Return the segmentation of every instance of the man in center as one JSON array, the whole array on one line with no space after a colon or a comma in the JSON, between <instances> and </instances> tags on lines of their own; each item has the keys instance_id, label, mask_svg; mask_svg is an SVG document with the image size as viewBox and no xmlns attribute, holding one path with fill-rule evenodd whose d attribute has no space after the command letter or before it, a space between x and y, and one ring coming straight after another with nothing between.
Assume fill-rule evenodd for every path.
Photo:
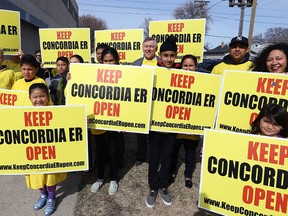
<instances>
[{"instance_id":1,"label":"man in center","mask_svg":"<svg viewBox=\"0 0 288 216\"><path fill-rule=\"evenodd\" d=\"M248 40L249 39L243 36L237 36L233 38L232 38L230 43L229 46L229 54L227 55L223 58L223 62L220 63L214 67L211 73L214 74L223 75L224 71L227 70L237 70L248 71L251 66L252 62L249 59Z\"/></svg>"},{"instance_id":2,"label":"man in center","mask_svg":"<svg viewBox=\"0 0 288 216\"><path fill-rule=\"evenodd\" d=\"M143 42L142 46L143 52L144 57L138 59L132 63L132 65L137 66L143 66L141 65L150 66L157 66L157 62L161 60L160 59L156 54L157 48L157 43L155 39L151 37L146 37ZM135 166L138 166L145 162L147 158L147 147L148 135L139 133L139 134L135 135L137 136L137 146L136 159Z\"/></svg>"}]
</instances>

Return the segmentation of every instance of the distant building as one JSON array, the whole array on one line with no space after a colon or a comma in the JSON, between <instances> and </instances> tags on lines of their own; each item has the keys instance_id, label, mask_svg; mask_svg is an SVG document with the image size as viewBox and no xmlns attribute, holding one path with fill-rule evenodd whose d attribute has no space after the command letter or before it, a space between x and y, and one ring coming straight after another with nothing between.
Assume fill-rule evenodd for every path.
<instances>
[{"instance_id":1,"label":"distant building","mask_svg":"<svg viewBox=\"0 0 288 216\"><path fill-rule=\"evenodd\" d=\"M205 52L204 53L204 59L223 59L223 58L227 53L228 55L229 50L229 46L225 44L224 43L223 41L220 45L213 49L209 50Z\"/></svg>"},{"instance_id":2,"label":"distant building","mask_svg":"<svg viewBox=\"0 0 288 216\"><path fill-rule=\"evenodd\" d=\"M251 45L250 56L250 57L253 62L258 53L262 51L263 49L269 45L271 44L267 43L264 43L266 44L253 44Z\"/></svg>"},{"instance_id":3,"label":"distant building","mask_svg":"<svg viewBox=\"0 0 288 216\"><path fill-rule=\"evenodd\" d=\"M39 41L39 35L38 28L59 28L74 27L78 27L78 6L75 0L0 0L0 9L11 10L20 12L21 24L21 48L25 53L34 55L34 51L40 48Z\"/></svg>"}]
</instances>

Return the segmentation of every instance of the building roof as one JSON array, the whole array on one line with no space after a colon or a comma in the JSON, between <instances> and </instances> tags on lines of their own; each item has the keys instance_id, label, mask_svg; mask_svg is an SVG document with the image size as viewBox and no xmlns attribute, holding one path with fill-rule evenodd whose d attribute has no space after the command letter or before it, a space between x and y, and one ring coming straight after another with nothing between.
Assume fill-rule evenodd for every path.
<instances>
[{"instance_id":1,"label":"building roof","mask_svg":"<svg viewBox=\"0 0 288 216\"><path fill-rule=\"evenodd\" d=\"M225 44L222 43L222 44L213 49L206 51L205 54L223 54L228 53L229 49L229 46Z\"/></svg>"}]
</instances>

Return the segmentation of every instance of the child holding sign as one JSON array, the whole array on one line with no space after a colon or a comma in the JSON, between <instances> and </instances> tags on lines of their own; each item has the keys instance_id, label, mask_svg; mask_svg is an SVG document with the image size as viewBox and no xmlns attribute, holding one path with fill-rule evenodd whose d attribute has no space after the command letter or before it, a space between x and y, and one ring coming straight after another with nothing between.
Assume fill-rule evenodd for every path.
<instances>
[{"instance_id":1,"label":"child holding sign","mask_svg":"<svg viewBox=\"0 0 288 216\"><path fill-rule=\"evenodd\" d=\"M36 76L36 74L40 65L39 64L34 56L27 54L22 57L20 65L20 68L23 75L23 78L16 81L12 87L12 90L19 90L28 91L30 86L34 83L46 83L44 80Z\"/></svg>"},{"instance_id":2,"label":"child holding sign","mask_svg":"<svg viewBox=\"0 0 288 216\"><path fill-rule=\"evenodd\" d=\"M275 137L280 137L287 138L288 136L288 114L285 108L277 104L266 104L261 110L259 114L252 124L252 128L251 133L261 135Z\"/></svg>"},{"instance_id":3,"label":"child holding sign","mask_svg":"<svg viewBox=\"0 0 288 216\"><path fill-rule=\"evenodd\" d=\"M4 53L3 49L0 48L0 77L1 81L0 86L1 89L11 89L13 85L14 81L14 72L5 65L3 65L4 57Z\"/></svg>"},{"instance_id":4,"label":"child holding sign","mask_svg":"<svg viewBox=\"0 0 288 216\"><path fill-rule=\"evenodd\" d=\"M170 171L170 178L169 180L172 184L175 180L177 172L177 168L178 156L181 144L185 145L184 146L185 154L185 169L184 173L185 179L185 186L188 188L192 188L193 184L192 182L192 178L193 170L195 169L196 161L196 151L200 141L200 137L199 135L195 135L177 134L176 141L175 145L174 146L171 164ZM183 56L182 60L181 61L181 69L191 71L196 71L197 65L197 58L193 55L188 55L190 54Z\"/></svg>"},{"instance_id":5,"label":"child holding sign","mask_svg":"<svg viewBox=\"0 0 288 216\"><path fill-rule=\"evenodd\" d=\"M68 73L69 69L69 61L66 57L62 56L60 57L58 57L56 61L56 66L58 74L55 76L51 78L51 82L49 86L50 94L54 105L65 105L65 99L64 90L67 84L67 80L66 77Z\"/></svg>"},{"instance_id":6,"label":"child holding sign","mask_svg":"<svg viewBox=\"0 0 288 216\"><path fill-rule=\"evenodd\" d=\"M31 174L26 176L26 182L28 188L39 189L40 193L39 199L35 202L34 207L35 210L38 210L42 208L46 205L46 207L44 211L45 215L51 215L55 211L56 207L56 199L55 195L56 189L56 184L61 182L67 178L67 173L57 173L55 174ZM30 86L29 91L29 97L33 106L48 106L50 97L48 89L46 85L42 83L35 83Z\"/></svg>"},{"instance_id":7,"label":"child holding sign","mask_svg":"<svg viewBox=\"0 0 288 216\"><path fill-rule=\"evenodd\" d=\"M112 131L92 130L91 132L95 135L94 138L96 145L96 151L98 178L91 186L91 192L95 193L101 188L104 183L105 165L106 160L105 155L105 151L108 150L108 157L110 169L109 177L110 181L108 192L109 195L115 195L118 190L118 185L117 181L118 177L118 170L119 158L122 155L124 146L123 136L123 132ZM104 64L108 64L117 65L119 64L119 56L117 50L111 47L108 47L103 50L101 54L101 58Z\"/></svg>"},{"instance_id":8,"label":"child holding sign","mask_svg":"<svg viewBox=\"0 0 288 216\"><path fill-rule=\"evenodd\" d=\"M146 202L146 206L150 208L154 207L158 191L161 197L164 204L170 206L172 203L172 199L168 192L169 180L170 167L174 145L176 140L176 133L162 133L150 131L149 135L150 139L149 152L149 160L148 181L150 190L147 197ZM160 48L159 57L163 60L156 64L161 67L172 68L179 68L179 64L175 62L177 55L177 51L176 38L170 35L163 43Z\"/></svg>"}]
</instances>

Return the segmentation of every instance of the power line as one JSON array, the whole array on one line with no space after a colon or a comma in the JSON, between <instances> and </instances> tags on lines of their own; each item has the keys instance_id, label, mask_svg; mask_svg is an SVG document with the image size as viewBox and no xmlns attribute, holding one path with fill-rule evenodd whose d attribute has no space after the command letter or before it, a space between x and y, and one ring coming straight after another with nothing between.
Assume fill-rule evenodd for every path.
<instances>
[{"instance_id":1,"label":"power line","mask_svg":"<svg viewBox=\"0 0 288 216\"><path fill-rule=\"evenodd\" d=\"M277 0L273 0L271 1L266 3L261 6L264 6L274 4L275 4L276 1L279 1Z\"/></svg>"},{"instance_id":2,"label":"power line","mask_svg":"<svg viewBox=\"0 0 288 216\"><path fill-rule=\"evenodd\" d=\"M261 17L266 18L275 18L288 19L288 17L284 17L271 15L257 15L257 18L263 18ZM220 14L224 15L228 15L235 16L235 13L225 13L223 12ZM250 15L245 14L245 17L250 17Z\"/></svg>"},{"instance_id":3,"label":"power line","mask_svg":"<svg viewBox=\"0 0 288 216\"><path fill-rule=\"evenodd\" d=\"M230 39L234 37L234 36L221 35L217 35L205 34L205 36L211 37L222 38L226 38Z\"/></svg>"},{"instance_id":4,"label":"power line","mask_svg":"<svg viewBox=\"0 0 288 216\"><path fill-rule=\"evenodd\" d=\"M162 8L161 9L155 8L148 8L138 7L122 6L104 5L88 3L83 3L82 5L90 6L95 7L103 7L116 8L131 9L135 9L143 11L143 10L156 11L166 11L173 12L174 10ZM260 17L267 18L273 18L277 19L278 18L283 19L287 19L288 17L279 16L261 15L257 15L257 18L262 18ZM207 8L207 10L222 2L224 0L222 0ZM235 13L223 13L223 12L220 14L226 15L230 15L235 16ZM135 14L144 15L141 13L139 13L127 12L124 14ZM161 15L159 14L150 14L153 15ZM165 15L173 15L171 14L162 14ZM245 17L248 17L250 15L245 15ZM83 9L81 10L85 11L87 10ZM121 10L120 14L123 13ZM108 11L105 12L109 13ZM145 15L148 13L143 14ZM97 12L99 12L98 10ZM115 11L114 13L116 13Z\"/></svg>"},{"instance_id":5,"label":"power line","mask_svg":"<svg viewBox=\"0 0 288 216\"><path fill-rule=\"evenodd\" d=\"M109 13L114 14L122 14L137 15L154 16L160 16L162 15L167 16L171 16L174 14L157 13L149 13L131 12L126 12L120 11L122 12L112 11L94 10L82 9L82 11L95 12ZM254 22L260 24L264 24L281 25L288 26L288 23L269 22L256 21ZM223 17L219 16L211 15L213 20L215 18L223 19L227 20L227 17ZM240 20L236 18L229 18L229 20L233 20L238 21ZM245 20L246 23L250 21ZM224 16L227 13L223 13ZM268 16L263 16L266 17L270 17Z\"/></svg>"},{"instance_id":6,"label":"power line","mask_svg":"<svg viewBox=\"0 0 288 216\"><path fill-rule=\"evenodd\" d=\"M88 6L99 7L117 8L132 9L143 10L147 10L151 11L152 10L157 11L161 11L165 10L167 11L171 11L171 12L175 10L166 9L160 8L162 9L154 8L149 8L137 7L125 6L121 6L105 5L93 4L85 3L84 5Z\"/></svg>"},{"instance_id":7,"label":"power line","mask_svg":"<svg viewBox=\"0 0 288 216\"><path fill-rule=\"evenodd\" d=\"M208 10L215 6L224 1L225 0L220 0L220 1L209 7L206 9Z\"/></svg>"},{"instance_id":8,"label":"power line","mask_svg":"<svg viewBox=\"0 0 288 216\"><path fill-rule=\"evenodd\" d=\"M148 2L150 1L138 1L130 0L132 1L126 0L111 0L114 1L126 3L128 2L135 3L147 4L145 5L150 4L154 5L157 4L165 5L163 4L168 5L166 4L173 5L179 5L179 3L172 3L174 2L170 3L172 2L166 3L168 2L163 3L162 1L162 3L155 1L151 2L153 1ZM78 3L78 5L82 4L86 4L84 3ZM107 0L106 2L108 2Z\"/></svg>"},{"instance_id":9,"label":"power line","mask_svg":"<svg viewBox=\"0 0 288 216\"><path fill-rule=\"evenodd\" d=\"M167 16L166 15L170 16L173 14L156 14L146 13L130 12L126 12L120 11L122 12L105 11L101 10L101 11L94 10L82 9L82 11L95 12L111 13L114 14L122 14L137 15L141 15L154 16L152 15L160 16L158 15L163 16L163 15Z\"/></svg>"},{"instance_id":10,"label":"power line","mask_svg":"<svg viewBox=\"0 0 288 216\"><path fill-rule=\"evenodd\" d=\"M217 20L216 18L217 22L221 22L221 23L234 28L237 29L238 29L238 26L235 26L235 25L224 22L218 19ZM261 32L254 32L257 34L261 34ZM243 29L246 31L248 31L248 29L246 28ZM226 18L225 20L227 20Z\"/></svg>"},{"instance_id":11,"label":"power line","mask_svg":"<svg viewBox=\"0 0 288 216\"><path fill-rule=\"evenodd\" d=\"M255 21L255 23L263 24L267 24L280 25L288 26L288 23L281 23L269 22ZM227 17L216 16L212 16L214 17L227 20ZM240 20L236 18L229 18L229 20L233 20L238 21ZM246 23L250 22L249 23L251 22L246 20L245 20Z\"/></svg>"}]
</instances>

